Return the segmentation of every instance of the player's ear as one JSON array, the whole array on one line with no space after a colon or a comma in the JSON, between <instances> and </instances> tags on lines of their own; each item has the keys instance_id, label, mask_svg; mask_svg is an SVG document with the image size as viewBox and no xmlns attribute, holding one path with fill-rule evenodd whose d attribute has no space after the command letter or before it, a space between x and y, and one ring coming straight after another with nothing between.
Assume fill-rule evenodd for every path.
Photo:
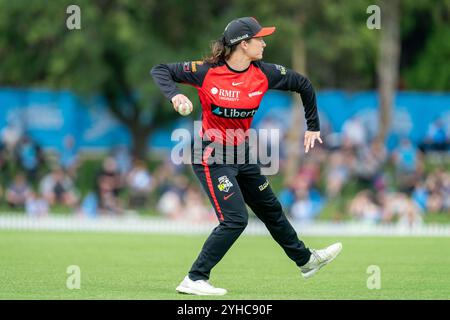
<instances>
[{"instance_id":1,"label":"player's ear","mask_svg":"<svg viewBox=\"0 0 450 320\"><path fill-rule=\"evenodd\" d=\"M248 43L246 40L242 40L244 41L241 41L239 45L240 45L242 49L247 49L249 44Z\"/></svg>"}]
</instances>

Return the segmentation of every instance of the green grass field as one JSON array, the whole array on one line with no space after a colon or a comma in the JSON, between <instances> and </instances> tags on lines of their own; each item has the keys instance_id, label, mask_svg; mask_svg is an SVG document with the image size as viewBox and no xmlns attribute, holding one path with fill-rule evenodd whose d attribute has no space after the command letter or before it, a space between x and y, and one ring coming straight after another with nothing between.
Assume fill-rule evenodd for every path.
<instances>
[{"instance_id":1,"label":"green grass field","mask_svg":"<svg viewBox=\"0 0 450 320\"><path fill-rule=\"evenodd\" d=\"M72 233L0 231L0 299L450 299L450 238L364 238L309 237L304 239L309 247L320 248L338 240L343 243L343 250L340 256L311 279L305 281L300 275L299 270L270 237L243 235L213 271L211 281L214 285L227 288L230 293L223 297L196 297L177 294L174 289L185 275L196 256L206 236L93 233ZM81 289L70 290L66 288L66 281L69 276L66 272L68 265L78 265L81 270ZM368 289L366 283L369 276L366 272L369 265L378 265L381 270L381 289Z\"/></svg>"}]
</instances>

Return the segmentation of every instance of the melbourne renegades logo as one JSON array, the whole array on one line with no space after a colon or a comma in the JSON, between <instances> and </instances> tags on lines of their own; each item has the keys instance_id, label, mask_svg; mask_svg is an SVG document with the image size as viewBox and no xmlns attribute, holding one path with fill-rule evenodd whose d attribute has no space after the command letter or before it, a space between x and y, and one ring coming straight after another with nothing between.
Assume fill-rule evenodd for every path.
<instances>
[{"instance_id":1,"label":"melbourne renegades logo","mask_svg":"<svg viewBox=\"0 0 450 320\"><path fill-rule=\"evenodd\" d=\"M228 192L229 190L233 185L230 180L229 180L227 176L222 176L218 178L219 183L217 186L219 190L220 191L224 192Z\"/></svg>"}]
</instances>

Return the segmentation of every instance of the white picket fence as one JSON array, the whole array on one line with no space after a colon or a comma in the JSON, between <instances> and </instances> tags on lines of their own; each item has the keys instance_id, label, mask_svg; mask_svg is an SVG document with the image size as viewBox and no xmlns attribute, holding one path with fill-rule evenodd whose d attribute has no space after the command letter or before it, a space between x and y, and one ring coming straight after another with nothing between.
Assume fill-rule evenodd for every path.
<instances>
[{"instance_id":1,"label":"white picket fence","mask_svg":"<svg viewBox=\"0 0 450 320\"><path fill-rule=\"evenodd\" d=\"M137 216L113 218L102 217L98 218L86 218L74 216L55 216L36 218L15 214L2 214L0 216L0 235L2 230L60 231L77 232L110 232L133 233L176 234L209 234L218 223L183 221L172 221L162 218L137 217ZM431 237L450 237L450 225L422 225L414 227L396 224L388 225L372 225L357 223L335 223L327 222L299 223L291 222L300 235L309 236L408 236ZM268 231L260 221L251 219L244 233L251 235L269 235Z\"/></svg>"}]
</instances>

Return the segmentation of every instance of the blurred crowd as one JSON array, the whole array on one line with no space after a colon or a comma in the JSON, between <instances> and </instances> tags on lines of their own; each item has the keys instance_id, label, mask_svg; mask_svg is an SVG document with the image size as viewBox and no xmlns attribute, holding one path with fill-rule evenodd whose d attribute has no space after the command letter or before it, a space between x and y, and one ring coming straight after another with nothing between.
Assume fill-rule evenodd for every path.
<instances>
[{"instance_id":1,"label":"blurred crowd","mask_svg":"<svg viewBox=\"0 0 450 320\"><path fill-rule=\"evenodd\" d=\"M445 170L449 158L449 134L440 119L433 123L422 143L416 146L406 138L400 138L395 147L389 151L383 142L372 136L358 117L349 119L338 136L326 127L322 132L325 143L317 146L307 157L301 156L298 173L277 192L287 214L294 220L305 222L312 221L331 206L331 214L325 217L336 220L352 219L369 223L401 222L409 225L422 224L424 213L450 213L450 172ZM8 126L0 132L0 195L2 210L19 209L31 216L47 216L52 209L65 208L81 216L93 217L103 215L119 216L132 212L152 211L172 219L188 219L192 221L215 221L215 215L209 202L192 173L190 166L176 166L168 159L157 164L150 170L148 163L133 159L127 146L115 146L95 168L87 172L80 169L83 164L74 138L69 135L63 137L63 150L51 160L47 159L40 145L26 134ZM447 162L439 163L426 170L426 156L440 153ZM282 127L282 124L267 120L261 122L261 128ZM286 160L284 146L281 142L281 170Z\"/></svg>"},{"instance_id":2,"label":"blurred crowd","mask_svg":"<svg viewBox=\"0 0 450 320\"><path fill-rule=\"evenodd\" d=\"M102 159L100 168L94 168L93 172L83 172L79 169L83 164L73 136L69 135L64 137L62 151L51 159L45 155L39 144L21 130L16 130L11 126L7 126L0 132L0 203L3 212L13 208L32 216L47 216L51 210L75 212L75 214L89 217L104 216L120 216L126 214L153 210L171 219L188 219L192 221L202 221L214 218L213 211L196 183L188 177L183 167L173 165L169 160L159 164L151 173L146 162L132 158L129 148L125 146L116 146Z\"/></svg>"},{"instance_id":3,"label":"blurred crowd","mask_svg":"<svg viewBox=\"0 0 450 320\"><path fill-rule=\"evenodd\" d=\"M349 214L352 219L372 224L396 222L411 225L421 224L425 213L443 213L450 214L450 172L445 170L450 161L450 136L440 119L434 122L422 143L416 146L405 137L399 138L394 148L388 151L384 143L371 135L367 128L357 116L345 122L342 132L336 139L328 139L334 143L325 143L307 156L303 157L296 177L284 187L280 195L280 200L293 219L308 221L315 219L329 204L334 204L330 218L341 221ZM429 170L425 169L426 158L434 160L437 153L440 160Z\"/></svg>"}]
</instances>

